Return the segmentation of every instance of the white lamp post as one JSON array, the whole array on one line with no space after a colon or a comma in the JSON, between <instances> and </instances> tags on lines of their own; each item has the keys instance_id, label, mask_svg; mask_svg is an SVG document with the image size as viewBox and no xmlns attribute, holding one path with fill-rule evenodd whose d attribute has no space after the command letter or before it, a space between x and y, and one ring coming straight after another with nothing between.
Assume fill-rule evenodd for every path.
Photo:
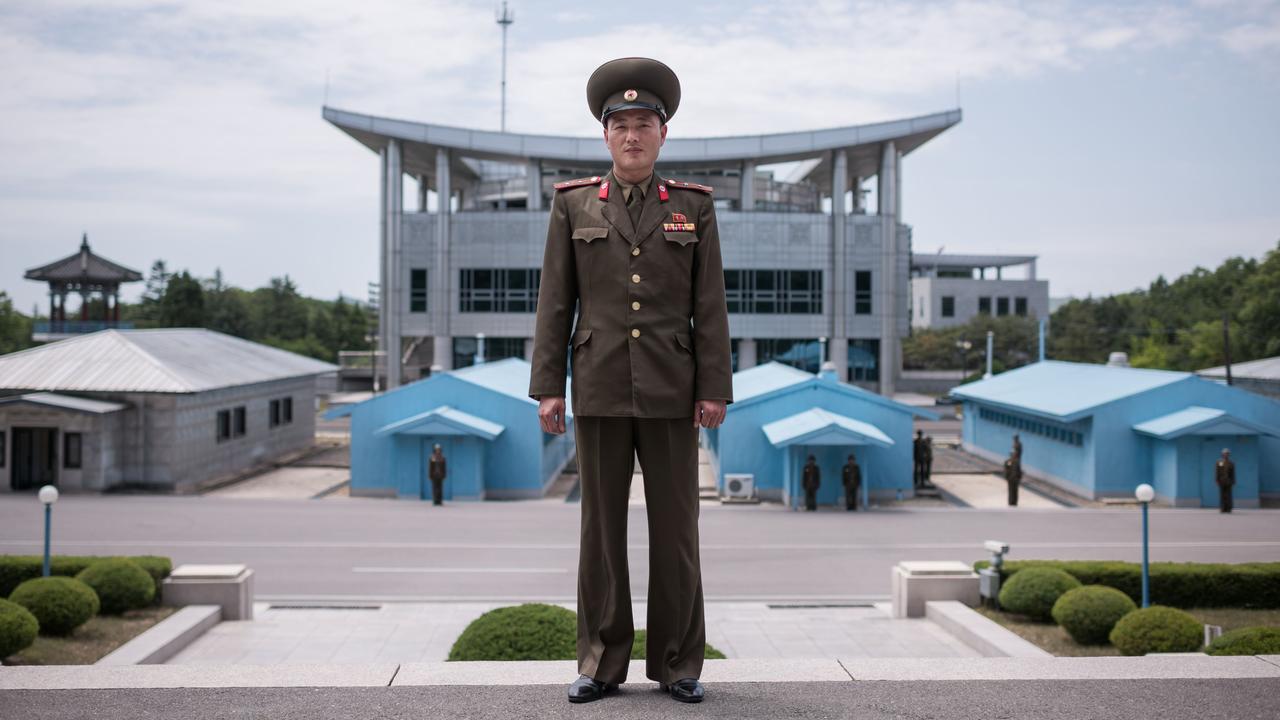
<instances>
[{"instance_id":1,"label":"white lamp post","mask_svg":"<svg viewBox=\"0 0 1280 720\"><path fill-rule=\"evenodd\" d=\"M38 492L38 499L44 505L45 511L44 540L43 571L43 577L50 577L50 551L51 517L52 505L58 500L59 494L57 488L52 485L45 485Z\"/></svg>"},{"instance_id":2,"label":"white lamp post","mask_svg":"<svg viewBox=\"0 0 1280 720\"><path fill-rule=\"evenodd\" d=\"M1154 489L1150 484L1144 483L1137 486L1135 490L1135 497L1142 505L1142 608L1149 607L1149 557L1148 526L1148 507L1155 495Z\"/></svg>"}]
</instances>

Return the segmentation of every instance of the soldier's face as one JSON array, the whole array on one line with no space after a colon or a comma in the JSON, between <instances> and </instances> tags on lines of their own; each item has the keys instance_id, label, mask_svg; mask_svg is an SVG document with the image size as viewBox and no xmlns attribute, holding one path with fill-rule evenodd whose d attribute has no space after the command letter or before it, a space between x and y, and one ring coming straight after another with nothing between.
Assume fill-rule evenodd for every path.
<instances>
[{"instance_id":1,"label":"soldier's face","mask_svg":"<svg viewBox=\"0 0 1280 720\"><path fill-rule=\"evenodd\" d=\"M650 173L658 157L659 149L665 141L667 128L659 122L657 114L652 111L640 109L618 111L609 116L604 131L604 138L611 155L615 168L636 180L642 179Z\"/></svg>"}]
</instances>

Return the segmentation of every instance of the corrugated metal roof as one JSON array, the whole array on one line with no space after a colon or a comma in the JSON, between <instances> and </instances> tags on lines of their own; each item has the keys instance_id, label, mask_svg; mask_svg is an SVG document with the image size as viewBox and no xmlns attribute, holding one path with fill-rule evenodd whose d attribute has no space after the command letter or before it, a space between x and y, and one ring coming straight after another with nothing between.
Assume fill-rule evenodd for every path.
<instances>
[{"instance_id":1,"label":"corrugated metal roof","mask_svg":"<svg viewBox=\"0 0 1280 720\"><path fill-rule=\"evenodd\" d=\"M1134 425L1135 431L1161 439L1171 439L1191 434L1252 435L1261 434L1280 435L1280 429L1265 427L1237 417L1221 409L1197 406L1190 407Z\"/></svg>"},{"instance_id":2,"label":"corrugated metal roof","mask_svg":"<svg viewBox=\"0 0 1280 720\"><path fill-rule=\"evenodd\" d=\"M531 374L531 364L522 358L506 358L499 360L487 362L449 371L454 377L535 405L539 402L528 396ZM571 383L566 381L566 417L572 417Z\"/></svg>"},{"instance_id":3,"label":"corrugated metal roof","mask_svg":"<svg viewBox=\"0 0 1280 720\"><path fill-rule=\"evenodd\" d=\"M1280 381L1280 356L1239 363L1233 363L1231 369L1233 378L1244 378L1275 381ZM1200 376L1218 378L1226 378L1225 366L1219 366L1196 371Z\"/></svg>"},{"instance_id":4,"label":"corrugated metal roof","mask_svg":"<svg viewBox=\"0 0 1280 720\"><path fill-rule=\"evenodd\" d=\"M0 357L0 389L43 390L65 392L132 392L191 393L289 378L315 375L337 371L337 366L275 348L209 330L180 328L145 330L105 330L44 345Z\"/></svg>"},{"instance_id":5,"label":"corrugated metal roof","mask_svg":"<svg viewBox=\"0 0 1280 720\"><path fill-rule=\"evenodd\" d=\"M817 377L811 373L774 361L773 361L735 372L732 378L733 397L735 403L740 403L753 397L761 395L786 387L813 380Z\"/></svg>"},{"instance_id":6,"label":"corrugated metal roof","mask_svg":"<svg viewBox=\"0 0 1280 720\"><path fill-rule=\"evenodd\" d=\"M874 425L817 407L812 408L762 426L765 435L776 448L794 444L869 444L885 447L893 446L894 441Z\"/></svg>"},{"instance_id":7,"label":"corrugated metal roof","mask_svg":"<svg viewBox=\"0 0 1280 720\"><path fill-rule=\"evenodd\" d=\"M0 405L7 404L30 403L80 412L99 414L105 414L127 409L127 404L103 401L45 392L40 392L0 398Z\"/></svg>"},{"instance_id":8,"label":"corrugated metal roof","mask_svg":"<svg viewBox=\"0 0 1280 720\"><path fill-rule=\"evenodd\" d=\"M1057 419L1072 420L1101 405L1193 377L1192 373L1053 361L1043 361L952 389L951 394L964 399L1001 405L1010 408L1050 416Z\"/></svg>"}]
</instances>

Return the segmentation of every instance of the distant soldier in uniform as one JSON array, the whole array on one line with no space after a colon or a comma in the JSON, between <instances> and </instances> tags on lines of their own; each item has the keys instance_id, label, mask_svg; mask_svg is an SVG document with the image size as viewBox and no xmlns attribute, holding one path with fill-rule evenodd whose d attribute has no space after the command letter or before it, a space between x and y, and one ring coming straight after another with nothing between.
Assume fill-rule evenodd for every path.
<instances>
[{"instance_id":1,"label":"distant soldier in uniform","mask_svg":"<svg viewBox=\"0 0 1280 720\"><path fill-rule=\"evenodd\" d=\"M924 468L924 442L922 430L917 430L916 434L913 440L913 487L917 489L921 486L923 480Z\"/></svg>"},{"instance_id":2,"label":"distant soldier in uniform","mask_svg":"<svg viewBox=\"0 0 1280 720\"><path fill-rule=\"evenodd\" d=\"M1230 458L1230 453L1228 449L1224 448L1221 453L1221 458L1215 463L1215 481L1219 488L1220 496L1220 513L1231 513L1233 505L1233 487L1235 483L1235 468L1234 463Z\"/></svg>"},{"instance_id":3,"label":"distant soldier in uniform","mask_svg":"<svg viewBox=\"0 0 1280 720\"><path fill-rule=\"evenodd\" d=\"M802 485L805 495L805 503L806 511L816 511L816 494L820 485L820 468L817 466L814 455L809 455L806 463L803 468Z\"/></svg>"},{"instance_id":4,"label":"distant soldier in uniform","mask_svg":"<svg viewBox=\"0 0 1280 720\"><path fill-rule=\"evenodd\" d=\"M440 444L434 444L432 453L429 457L429 467L428 474L432 487L433 505L442 505L443 499L443 484L447 474L446 461Z\"/></svg>"},{"instance_id":5,"label":"distant soldier in uniform","mask_svg":"<svg viewBox=\"0 0 1280 720\"><path fill-rule=\"evenodd\" d=\"M922 476L921 487L928 487L932 485L931 480L931 470L933 458L933 445L931 436L927 436L923 438L922 453Z\"/></svg>"},{"instance_id":6,"label":"distant soldier in uniform","mask_svg":"<svg viewBox=\"0 0 1280 720\"><path fill-rule=\"evenodd\" d=\"M845 492L846 507L847 511L856 511L858 503L861 481L861 471L854 454L850 453L842 471L842 481Z\"/></svg>"},{"instance_id":7,"label":"distant soldier in uniform","mask_svg":"<svg viewBox=\"0 0 1280 720\"><path fill-rule=\"evenodd\" d=\"M1007 482L1008 494L1008 505L1012 507L1018 505L1018 494L1022 473L1019 455L1012 453L1004 464L1004 476Z\"/></svg>"},{"instance_id":8,"label":"distant soldier in uniform","mask_svg":"<svg viewBox=\"0 0 1280 720\"><path fill-rule=\"evenodd\" d=\"M1015 433L1013 436L1012 455L1019 459L1020 462L1022 452L1022 445L1019 434Z\"/></svg>"},{"instance_id":9,"label":"distant soldier in uniform","mask_svg":"<svg viewBox=\"0 0 1280 720\"><path fill-rule=\"evenodd\" d=\"M705 694L699 680L705 649L705 625L698 538L698 441L700 428L718 428L732 399L731 357L724 275L711 187L663 178L655 172L655 163L680 100L680 82L669 67L649 58L623 58L602 64L586 83L590 114L600 123L613 166L607 174L555 183L537 303L529 396L539 400L539 420L544 433L565 433L566 362L572 360L572 403L581 493L577 647L578 677L568 688L570 702L596 701L626 679L634 633L627 555L628 500L634 457L638 456L643 475L649 527L649 566L646 675L678 701L699 703Z\"/></svg>"}]
</instances>

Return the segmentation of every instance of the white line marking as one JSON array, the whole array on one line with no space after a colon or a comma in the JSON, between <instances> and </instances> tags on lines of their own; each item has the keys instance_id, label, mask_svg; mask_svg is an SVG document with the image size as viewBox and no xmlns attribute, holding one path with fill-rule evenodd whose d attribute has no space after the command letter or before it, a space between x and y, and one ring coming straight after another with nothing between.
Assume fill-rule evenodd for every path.
<instances>
[{"instance_id":1,"label":"white line marking","mask_svg":"<svg viewBox=\"0 0 1280 720\"><path fill-rule=\"evenodd\" d=\"M62 540L53 542L58 550L69 547L236 548L355 549L489 550L552 550L577 551L580 547L575 543L540 544L518 543L385 542L275 541L202 541L153 539L149 540ZM981 550L981 540L960 542L906 543L828 543L799 544L795 543L713 544L704 543L700 547L702 551L727 551L870 550ZM1056 542L1025 542L1009 537L1010 544L1016 548L1044 549L1141 548L1140 542L1120 541L1091 542L1067 540ZM1280 548L1280 541L1250 541L1208 540L1152 542L1152 548ZM0 541L0 547L40 547L42 541ZM634 543L627 546L632 550L648 550L649 544Z\"/></svg>"},{"instance_id":2,"label":"white line marking","mask_svg":"<svg viewBox=\"0 0 1280 720\"><path fill-rule=\"evenodd\" d=\"M562 568L498 568L478 567L456 568L434 567L353 567L351 571L359 573L510 573L555 574L567 573L568 569Z\"/></svg>"}]
</instances>

